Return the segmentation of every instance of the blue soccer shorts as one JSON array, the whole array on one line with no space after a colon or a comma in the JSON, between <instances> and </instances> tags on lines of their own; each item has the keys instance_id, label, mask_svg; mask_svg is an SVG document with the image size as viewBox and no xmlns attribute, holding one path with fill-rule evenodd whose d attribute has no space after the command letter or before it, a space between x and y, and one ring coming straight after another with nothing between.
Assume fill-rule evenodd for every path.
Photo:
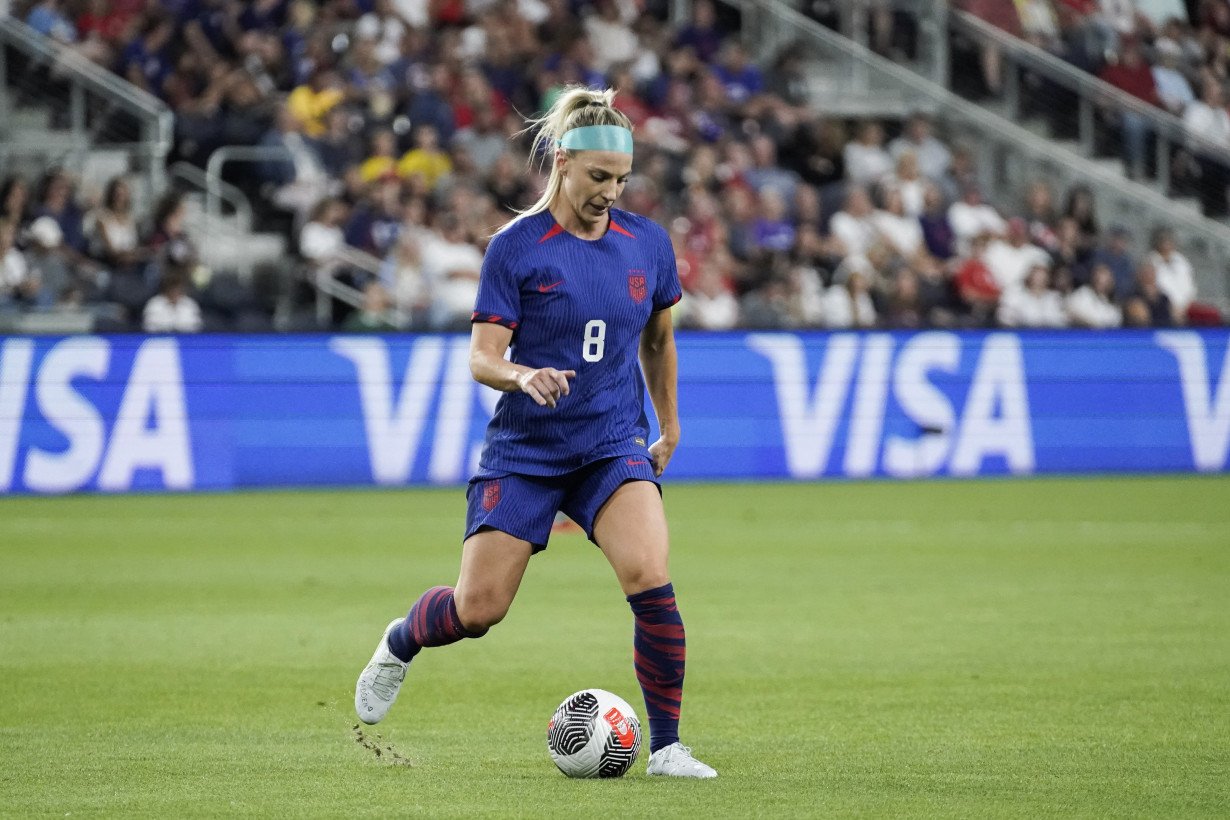
<instances>
[{"instance_id":1,"label":"blue soccer shorts","mask_svg":"<svg viewBox=\"0 0 1230 820\"><path fill-rule=\"evenodd\" d=\"M594 521L600 509L619 487L629 481L647 480L662 489L644 452L596 461L570 473L553 476L538 476L480 470L470 481L467 490L466 540L482 528L499 530L531 543L535 554L546 548L557 511L562 511L581 527L592 542Z\"/></svg>"}]
</instances>

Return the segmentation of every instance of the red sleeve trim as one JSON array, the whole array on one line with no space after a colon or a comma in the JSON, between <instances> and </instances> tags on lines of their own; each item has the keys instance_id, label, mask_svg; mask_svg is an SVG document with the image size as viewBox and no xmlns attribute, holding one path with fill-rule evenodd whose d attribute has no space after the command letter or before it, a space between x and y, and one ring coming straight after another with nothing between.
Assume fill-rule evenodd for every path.
<instances>
[{"instance_id":1,"label":"red sleeve trim","mask_svg":"<svg viewBox=\"0 0 1230 820\"><path fill-rule=\"evenodd\" d=\"M506 327L511 330L516 330L520 322L511 319L492 314L476 311L472 314L471 323L491 323L500 325Z\"/></svg>"}]
</instances>

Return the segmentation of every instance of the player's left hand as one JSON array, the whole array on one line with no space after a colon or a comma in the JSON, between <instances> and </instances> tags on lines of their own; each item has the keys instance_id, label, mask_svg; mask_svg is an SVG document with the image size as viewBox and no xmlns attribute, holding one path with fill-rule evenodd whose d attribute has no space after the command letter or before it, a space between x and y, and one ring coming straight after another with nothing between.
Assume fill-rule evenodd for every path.
<instances>
[{"instance_id":1,"label":"player's left hand","mask_svg":"<svg viewBox=\"0 0 1230 820\"><path fill-rule=\"evenodd\" d=\"M649 447L649 454L654 472L656 477L660 477L671 459L678 443L677 439L669 439L661 437Z\"/></svg>"}]
</instances>

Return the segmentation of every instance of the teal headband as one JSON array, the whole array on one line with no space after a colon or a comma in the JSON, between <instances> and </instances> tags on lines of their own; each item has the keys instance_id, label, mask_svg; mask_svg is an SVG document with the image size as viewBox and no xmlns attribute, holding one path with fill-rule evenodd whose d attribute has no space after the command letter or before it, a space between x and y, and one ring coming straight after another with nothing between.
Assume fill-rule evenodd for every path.
<instances>
[{"instance_id":1,"label":"teal headband","mask_svg":"<svg viewBox=\"0 0 1230 820\"><path fill-rule=\"evenodd\" d=\"M631 130L623 127L612 125L594 125L574 128L566 132L558 143L561 148L572 150L587 150L610 151L633 155L633 142Z\"/></svg>"}]
</instances>

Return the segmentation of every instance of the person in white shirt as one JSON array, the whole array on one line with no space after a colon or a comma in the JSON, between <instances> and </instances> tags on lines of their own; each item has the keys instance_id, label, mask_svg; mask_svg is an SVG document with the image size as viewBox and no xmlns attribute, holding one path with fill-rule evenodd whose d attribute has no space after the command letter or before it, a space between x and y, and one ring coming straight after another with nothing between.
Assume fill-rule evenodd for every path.
<instances>
[{"instance_id":1,"label":"person in white shirt","mask_svg":"<svg viewBox=\"0 0 1230 820\"><path fill-rule=\"evenodd\" d=\"M1180 44L1168 38L1159 38L1153 46L1157 59L1152 71L1158 94L1166 108L1175 116L1182 116L1188 105L1195 101L1195 96L1191 86L1186 77L1178 68L1182 55L1182 48Z\"/></svg>"},{"instance_id":2,"label":"person in white shirt","mask_svg":"<svg viewBox=\"0 0 1230 820\"><path fill-rule=\"evenodd\" d=\"M199 306L194 299L187 295L187 277L177 272L168 272L163 276L158 293L147 302L143 311L143 328L146 333L194 333L202 330L203 322Z\"/></svg>"},{"instance_id":3,"label":"person in white shirt","mask_svg":"<svg viewBox=\"0 0 1230 820\"><path fill-rule=\"evenodd\" d=\"M694 288L685 293L681 304L682 320L687 326L707 330L729 330L739 322L739 303L731 289L720 264L702 265Z\"/></svg>"},{"instance_id":4,"label":"person in white shirt","mask_svg":"<svg viewBox=\"0 0 1230 820\"><path fill-rule=\"evenodd\" d=\"M619 7L614 0L600 0L595 5L596 12L585 18L584 27L593 50L593 68L606 74L615 64L633 60L637 57L639 49L639 40L637 35L621 17Z\"/></svg>"},{"instance_id":5,"label":"person in white shirt","mask_svg":"<svg viewBox=\"0 0 1230 820\"><path fill-rule=\"evenodd\" d=\"M835 274L834 283L824 295L824 318L826 327L837 329L874 327L877 320L875 309L868 292L869 288L868 282L861 269L854 265L842 265Z\"/></svg>"},{"instance_id":6,"label":"person in white shirt","mask_svg":"<svg viewBox=\"0 0 1230 820\"><path fill-rule=\"evenodd\" d=\"M29 267L24 255L15 245L16 227L11 220L0 219L0 307L10 302L31 298L37 293L39 283L30 276Z\"/></svg>"},{"instance_id":7,"label":"person in white shirt","mask_svg":"<svg viewBox=\"0 0 1230 820\"><path fill-rule=\"evenodd\" d=\"M1121 309L1113 300L1115 283L1111 269L1106 264L1096 264L1092 270L1090 283L1077 289L1066 298L1065 306L1068 317L1073 326L1095 329L1116 328L1122 326L1123 318Z\"/></svg>"},{"instance_id":8,"label":"person in white shirt","mask_svg":"<svg viewBox=\"0 0 1230 820\"><path fill-rule=\"evenodd\" d=\"M1168 297L1177 316L1182 319L1197 296L1193 267L1187 257L1178 250L1173 233L1167 229L1159 229L1154 233L1152 246L1153 250L1147 261L1155 267L1158 288Z\"/></svg>"},{"instance_id":9,"label":"person in white shirt","mask_svg":"<svg viewBox=\"0 0 1230 820\"><path fill-rule=\"evenodd\" d=\"M913 153L917 158L918 170L923 176L936 180L943 178L952 166L953 156L947 146L933 135L931 121L926 115L916 114L907 122L904 133L890 144L889 151L893 159L898 161L907 153Z\"/></svg>"},{"instance_id":10,"label":"person in white shirt","mask_svg":"<svg viewBox=\"0 0 1230 820\"><path fill-rule=\"evenodd\" d=\"M1002 327L1053 328L1065 327L1068 323L1062 296L1049 287L1049 267L1043 263L1034 265L1027 274L1022 284L1006 289L1001 298L997 312L997 318Z\"/></svg>"},{"instance_id":11,"label":"person in white shirt","mask_svg":"<svg viewBox=\"0 0 1230 820\"><path fill-rule=\"evenodd\" d=\"M914 218L921 216L926 207L926 195L928 188L933 187L933 182L921 174L917 154L911 151L906 151L897 158L895 174L885 180L885 185L898 189L902 195L904 212Z\"/></svg>"},{"instance_id":12,"label":"person in white shirt","mask_svg":"<svg viewBox=\"0 0 1230 820\"><path fill-rule=\"evenodd\" d=\"M906 261L913 261L925 248L922 226L917 217L906 213L902 192L895 187L885 187L883 194L884 209L874 212L873 221L880 235L888 246L899 256Z\"/></svg>"},{"instance_id":13,"label":"person in white shirt","mask_svg":"<svg viewBox=\"0 0 1230 820\"><path fill-rule=\"evenodd\" d=\"M881 240L873 216L874 212L870 195L866 189L859 186L853 186L848 189L844 208L832 216L830 223L830 233L840 246L839 251L841 255L862 255Z\"/></svg>"},{"instance_id":14,"label":"person in white shirt","mask_svg":"<svg viewBox=\"0 0 1230 820\"><path fill-rule=\"evenodd\" d=\"M1050 256L1041 248L1030 243L1028 224L1023 218L1015 217L1007 222L1007 238L992 240L985 253L983 259L1002 290L1020 286L1031 269L1038 265L1048 265Z\"/></svg>"},{"instance_id":15,"label":"person in white shirt","mask_svg":"<svg viewBox=\"0 0 1230 820\"><path fill-rule=\"evenodd\" d=\"M965 255L968 251L970 242L974 237L988 233L1000 237L1007 231L1007 224L995 209L982 201L981 192L976 186L967 186L964 190L962 199L952 204L948 212L948 221L957 239L958 253Z\"/></svg>"},{"instance_id":16,"label":"person in white shirt","mask_svg":"<svg viewBox=\"0 0 1230 820\"><path fill-rule=\"evenodd\" d=\"M1223 149L1230 149L1230 115L1227 111L1220 81L1213 77L1207 77L1203 83L1201 99L1189 104L1184 112L1183 119L1200 172L1199 194L1205 214L1216 217L1224 216L1228 210L1226 194L1227 185L1230 181L1230 171L1218 156Z\"/></svg>"},{"instance_id":17,"label":"person in white shirt","mask_svg":"<svg viewBox=\"0 0 1230 820\"><path fill-rule=\"evenodd\" d=\"M846 178L850 183L859 185L874 184L894 170L894 161L884 146L884 129L878 122L869 121L863 123L859 129L857 138L847 144L843 150Z\"/></svg>"},{"instance_id":18,"label":"person in white shirt","mask_svg":"<svg viewBox=\"0 0 1230 820\"><path fill-rule=\"evenodd\" d=\"M467 241L464 228L456 214L446 213L437 218L437 230L429 233L424 238L421 251L423 275L433 295L430 311L430 321L434 330L455 330L468 326L478 291L479 274L482 264L482 254L477 247Z\"/></svg>"}]
</instances>

